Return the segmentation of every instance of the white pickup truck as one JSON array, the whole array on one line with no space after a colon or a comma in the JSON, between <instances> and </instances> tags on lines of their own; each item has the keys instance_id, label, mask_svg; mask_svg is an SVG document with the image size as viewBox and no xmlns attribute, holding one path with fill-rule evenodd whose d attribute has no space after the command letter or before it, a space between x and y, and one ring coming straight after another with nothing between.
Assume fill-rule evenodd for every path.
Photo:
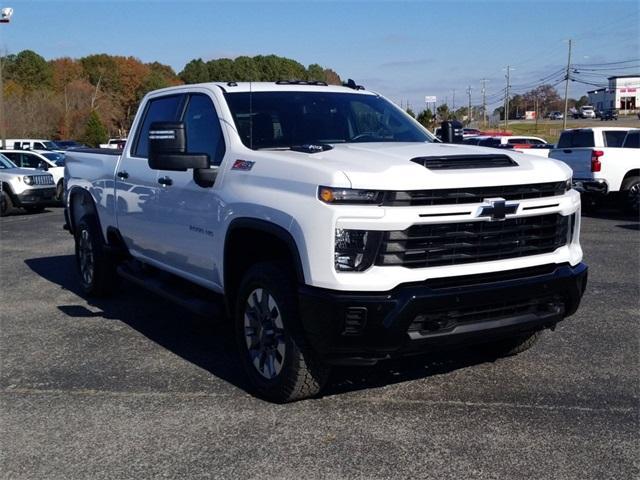
<instances>
[{"instance_id":1,"label":"white pickup truck","mask_svg":"<svg viewBox=\"0 0 640 480\"><path fill-rule=\"evenodd\" d=\"M76 150L66 153L66 226L74 234L81 285L88 295L111 292L118 275L202 314L224 316L233 322L242 364L257 394L276 401L288 401L318 394L332 365L351 364L369 365L387 358L465 344L481 344L495 355L512 355L529 348L546 328L551 328L576 311L586 285L587 271L579 242L580 196L571 186L571 170L563 163L508 151L437 143L431 134L391 102L350 82L347 86L291 81L271 83L212 83L174 87L150 93L143 99L124 150Z\"/></svg>"},{"instance_id":2,"label":"white pickup truck","mask_svg":"<svg viewBox=\"0 0 640 480\"><path fill-rule=\"evenodd\" d=\"M639 145L640 129L597 127L593 128L570 129L562 132L556 148L550 151L549 156L564 162L572 168L574 173L573 181L575 189L589 196L591 200L597 203L598 199L606 195L616 196L624 208L633 213L638 213L640 206L640 154Z\"/></svg>"}]
</instances>

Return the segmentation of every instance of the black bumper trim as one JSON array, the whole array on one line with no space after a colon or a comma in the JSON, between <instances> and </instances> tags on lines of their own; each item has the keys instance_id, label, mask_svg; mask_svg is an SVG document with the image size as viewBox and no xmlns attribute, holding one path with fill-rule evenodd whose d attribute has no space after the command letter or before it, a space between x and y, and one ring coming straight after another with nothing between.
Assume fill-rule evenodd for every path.
<instances>
[{"instance_id":1,"label":"black bumper trim","mask_svg":"<svg viewBox=\"0 0 640 480\"><path fill-rule=\"evenodd\" d=\"M43 188L31 189L19 194L15 194L14 201L16 206L20 207L24 206L49 205L54 199L56 191L55 185L50 188Z\"/></svg>"},{"instance_id":2,"label":"black bumper trim","mask_svg":"<svg viewBox=\"0 0 640 480\"><path fill-rule=\"evenodd\" d=\"M388 292L343 292L304 286L299 287L299 301L302 324L308 341L325 360L331 363L363 363L400 355L430 351L453 345L476 343L552 327L576 311L587 284L588 267L582 263L573 267L563 264L535 273L530 269L521 269L523 276L518 277L515 270L505 279L488 274L486 282L480 283L478 277L469 283L451 284L441 288L429 287L428 283L402 285ZM366 308L366 323L357 335L348 334L344 321L349 309ZM446 319L442 328L415 328L416 320L426 316ZM507 304L503 310L493 306L512 302L516 305L519 300L530 308L521 310ZM475 307L482 313L474 316ZM494 310L505 313L486 314ZM461 276L462 282L472 280Z\"/></svg>"}]
</instances>

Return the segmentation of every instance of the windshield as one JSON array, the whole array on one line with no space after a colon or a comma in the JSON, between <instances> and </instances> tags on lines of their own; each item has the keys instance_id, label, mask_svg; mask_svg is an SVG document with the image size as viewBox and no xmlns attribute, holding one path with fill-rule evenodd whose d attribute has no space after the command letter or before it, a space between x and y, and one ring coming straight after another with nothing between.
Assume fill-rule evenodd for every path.
<instances>
[{"instance_id":1,"label":"windshield","mask_svg":"<svg viewBox=\"0 0 640 480\"><path fill-rule=\"evenodd\" d=\"M42 143L47 150L52 150L57 149L59 148L57 144L51 141L43 141Z\"/></svg>"},{"instance_id":2,"label":"windshield","mask_svg":"<svg viewBox=\"0 0 640 480\"><path fill-rule=\"evenodd\" d=\"M2 154L0 154L0 169L7 169L16 168L18 167L5 156Z\"/></svg>"},{"instance_id":3,"label":"windshield","mask_svg":"<svg viewBox=\"0 0 640 480\"><path fill-rule=\"evenodd\" d=\"M53 152L44 152L40 154L42 155L49 160L56 164L56 166L64 166L64 155L59 153Z\"/></svg>"},{"instance_id":4,"label":"windshield","mask_svg":"<svg viewBox=\"0 0 640 480\"><path fill-rule=\"evenodd\" d=\"M398 107L378 96L348 93L288 92L225 93L237 129L244 145L252 149L287 148L294 146L317 144L375 142L432 142L432 138L423 130L412 122Z\"/></svg>"}]
</instances>

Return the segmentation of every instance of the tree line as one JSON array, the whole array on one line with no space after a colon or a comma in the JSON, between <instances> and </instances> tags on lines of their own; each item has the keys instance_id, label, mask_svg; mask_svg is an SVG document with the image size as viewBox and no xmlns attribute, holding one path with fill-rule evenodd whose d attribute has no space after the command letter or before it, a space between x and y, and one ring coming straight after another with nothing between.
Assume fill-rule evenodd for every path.
<instances>
[{"instance_id":1,"label":"tree line","mask_svg":"<svg viewBox=\"0 0 640 480\"><path fill-rule=\"evenodd\" d=\"M170 66L157 62L144 63L137 58L104 54L91 55L76 59L65 57L48 61L34 51L26 50L0 58L0 73L3 79L6 133L8 138L77 139L89 145L104 143L108 137L126 136L140 101L148 91L175 85L215 81L272 81L294 79L340 84L341 80L336 72L316 64L305 66L294 60L274 55L210 60L194 59L187 63L182 71L177 74Z\"/></svg>"}]
</instances>

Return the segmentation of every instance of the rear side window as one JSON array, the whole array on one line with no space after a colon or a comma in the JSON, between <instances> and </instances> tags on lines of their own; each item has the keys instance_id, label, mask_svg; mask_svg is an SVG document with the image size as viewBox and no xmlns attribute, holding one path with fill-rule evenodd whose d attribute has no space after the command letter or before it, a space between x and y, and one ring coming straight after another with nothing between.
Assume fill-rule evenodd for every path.
<instances>
[{"instance_id":1,"label":"rear side window","mask_svg":"<svg viewBox=\"0 0 640 480\"><path fill-rule=\"evenodd\" d=\"M595 146L593 132L590 130L570 130L561 133L557 148L570 148L593 147Z\"/></svg>"},{"instance_id":2,"label":"rear side window","mask_svg":"<svg viewBox=\"0 0 640 480\"><path fill-rule=\"evenodd\" d=\"M605 147L621 147L627 134L627 131L605 131L603 133L605 141Z\"/></svg>"},{"instance_id":3,"label":"rear side window","mask_svg":"<svg viewBox=\"0 0 640 480\"><path fill-rule=\"evenodd\" d=\"M183 120L185 123L187 142L187 152L194 154L208 154L211 165L220 165L225 151L224 141L219 119L214 106L211 100L208 96L201 94L194 94L190 96Z\"/></svg>"},{"instance_id":4,"label":"rear side window","mask_svg":"<svg viewBox=\"0 0 640 480\"><path fill-rule=\"evenodd\" d=\"M625 148L640 148L640 131L635 131L633 132L629 132L626 138L624 145Z\"/></svg>"},{"instance_id":5,"label":"rear side window","mask_svg":"<svg viewBox=\"0 0 640 480\"><path fill-rule=\"evenodd\" d=\"M177 121L181 112L181 108L184 96L182 95L173 95L170 96L153 99L148 102L143 121L137 133L137 137L135 141L135 147L134 156L146 158L148 155L148 134L151 123L162 121Z\"/></svg>"}]
</instances>

